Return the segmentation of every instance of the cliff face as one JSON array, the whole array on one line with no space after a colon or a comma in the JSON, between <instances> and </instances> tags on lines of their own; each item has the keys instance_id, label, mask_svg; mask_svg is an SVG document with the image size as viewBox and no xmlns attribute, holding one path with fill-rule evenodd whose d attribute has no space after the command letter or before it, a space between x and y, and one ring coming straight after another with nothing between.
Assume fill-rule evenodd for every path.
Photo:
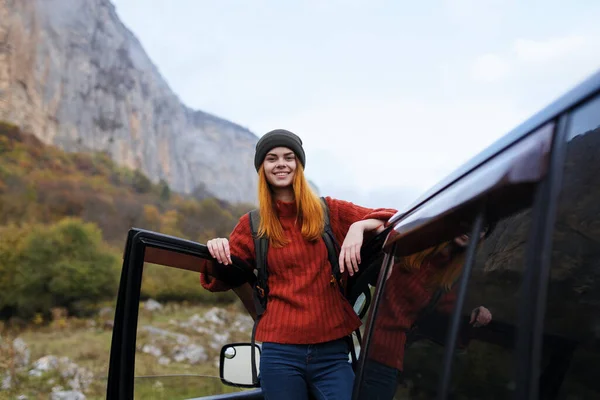
<instances>
[{"instance_id":1,"label":"cliff face","mask_svg":"<svg viewBox=\"0 0 600 400\"><path fill-rule=\"evenodd\" d=\"M174 190L188 193L201 184L219 198L234 202L254 202L256 198L256 175L252 161L256 136L243 127L200 111L191 110L183 104L168 86L133 34L122 24L109 0L0 0L0 119L20 125L23 130L34 134L45 143L55 145L68 151L86 150L107 151L117 163L142 171L154 181L165 179Z\"/></svg>"}]
</instances>

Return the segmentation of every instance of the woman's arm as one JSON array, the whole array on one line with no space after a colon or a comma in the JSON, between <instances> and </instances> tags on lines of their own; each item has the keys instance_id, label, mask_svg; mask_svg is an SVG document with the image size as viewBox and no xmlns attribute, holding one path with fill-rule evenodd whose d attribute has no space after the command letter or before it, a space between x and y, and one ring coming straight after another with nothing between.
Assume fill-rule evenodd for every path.
<instances>
[{"instance_id":1,"label":"woman's arm","mask_svg":"<svg viewBox=\"0 0 600 400\"><path fill-rule=\"evenodd\" d=\"M358 266L361 262L360 257L360 250L363 243L364 234L368 232L381 232L385 227L385 223L398 211L394 209L384 208L373 209L356 205L350 202L334 199L328 197L326 198L330 211L330 220L332 228L338 242L343 242L341 248L339 258L340 270L343 274L346 269L351 276L358 271Z\"/></svg>"},{"instance_id":2,"label":"woman's arm","mask_svg":"<svg viewBox=\"0 0 600 400\"><path fill-rule=\"evenodd\" d=\"M370 218L353 223L350 228L351 230L354 226L357 229L361 229L363 233L370 232L379 233L383 231L385 227L385 223L387 220L376 219Z\"/></svg>"},{"instance_id":3,"label":"woman's arm","mask_svg":"<svg viewBox=\"0 0 600 400\"><path fill-rule=\"evenodd\" d=\"M249 266L255 266L255 259L254 244L251 232L248 214L244 214L240 219L231 234L228 243L230 254L240 258ZM211 276L211 271L215 268L227 268L227 266L214 261L204 260L201 266L200 282L203 287L208 290L214 292L226 291L232 289L231 286Z\"/></svg>"},{"instance_id":4,"label":"woman's arm","mask_svg":"<svg viewBox=\"0 0 600 400\"><path fill-rule=\"evenodd\" d=\"M373 208L363 207L347 201L325 197L329 208L331 226L337 240L341 243L344 239L350 228L353 224L360 221L375 220L379 221L379 224L383 224L388 221L391 217L397 213L397 210L389 208ZM377 222L366 222L366 228L372 227Z\"/></svg>"}]
</instances>

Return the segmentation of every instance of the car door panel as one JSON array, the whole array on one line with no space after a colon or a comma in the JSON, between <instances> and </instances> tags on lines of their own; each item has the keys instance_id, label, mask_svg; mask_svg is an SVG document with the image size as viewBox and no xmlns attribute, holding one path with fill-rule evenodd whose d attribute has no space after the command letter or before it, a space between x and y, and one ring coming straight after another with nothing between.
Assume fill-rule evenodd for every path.
<instances>
[{"instance_id":1,"label":"car door panel","mask_svg":"<svg viewBox=\"0 0 600 400\"><path fill-rule=\"evenodd\" d=\"M204 260L214 260L205 245L155 232L134 228L129 232L124 251L123 266L116 307L110 358L107 391L107 399L132 399L134 395L134 373L136 350L136 337L142 276L145 262L154 263L168 267L200 272L199 264ZM233 265L223 266L217 263L211 263L213 267L206 271L210 275L231 285L241 287L254 279L253 273L237 257L232 257ZM228 399L241 398L261 398L259 391L228 394ZM199 290L203 290L198 282Z\"/></svg>"}]
</instances>

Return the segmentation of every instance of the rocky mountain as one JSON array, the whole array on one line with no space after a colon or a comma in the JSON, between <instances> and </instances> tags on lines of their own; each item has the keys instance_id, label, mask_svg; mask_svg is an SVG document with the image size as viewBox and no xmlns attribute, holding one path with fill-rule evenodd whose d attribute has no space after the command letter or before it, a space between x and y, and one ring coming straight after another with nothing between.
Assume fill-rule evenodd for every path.
<instances>
[{"instance_id":1,"label":"rocky mountain","mask_svg":"<svg viewBox=\"0 0 600 400\"><path fill-rule=\"evenodd\" d=\"M254 146L258 138L247 129L218 117L186 107L169 87L136 38L120 21L110 0L0 0L0 119L20 126L23 131L32 133L46 144L53 144L68 151L106 151L117 163L143 172L156 182L163 178L173 190L188 193L202 185L219 198L233 202L255 202L256 175L252 161Z\"/></svg>"}]
</instances>

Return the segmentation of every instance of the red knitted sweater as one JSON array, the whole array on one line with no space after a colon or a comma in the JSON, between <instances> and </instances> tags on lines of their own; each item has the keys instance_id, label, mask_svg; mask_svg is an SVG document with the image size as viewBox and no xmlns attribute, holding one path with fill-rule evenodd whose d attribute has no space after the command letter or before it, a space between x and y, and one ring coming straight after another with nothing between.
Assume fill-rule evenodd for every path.
<instances>
[{"instance_id":1,"label":"red knitted sweater","mask_svg":"<svg viewBox=\"0 0 600 400\"><path fill-rule=\"evenodd\" d=\"M301 234L300 226L295 223L297 212L295 204L277 201L276 205L279 218L290 243L282 248L269 248L267 259L269 270L269 296L267 309L257 327L256 340L262 342L271 342L291 344L313 344L337 339L348 335L360 326L361 322L350 305L341 294L338 288L330 284L331 267L328 261L326 246L322 240L311 242L304 239ZM340 246L353 222L366 219L378 219L386 221L397 212L392 209L372 209L358 206L352 203L327 197L326 200L329 207L331 228ZM249 221L249 217L246 213L240 219L229 238L231 254L241 258L250 265L255 266L255 251ZM204 274L200 274L200 280L203 287L211 291L223 291L231 289L229 286Z\"/></svg>"},{"instance_id":2,"label":"red knitted sweater","mask_svg":"<svg viewBox=\"0 0 600 400\"><path fill-rule=\"evenodd\" d=\"M434 291L428 284L436 268L444 268L429 262L424 264L422 268L416 271L407 271L395 263L391 274L385 283L385 289L378 308L370 345L368 358L403 371L403 364L406 338L406 333L418 317L420 312L427 306L431 299ZM451 314L456 300L456 292L455 288L441 297L435 309L439 312L446 314Z\"/></svg>"}]
</instances>

